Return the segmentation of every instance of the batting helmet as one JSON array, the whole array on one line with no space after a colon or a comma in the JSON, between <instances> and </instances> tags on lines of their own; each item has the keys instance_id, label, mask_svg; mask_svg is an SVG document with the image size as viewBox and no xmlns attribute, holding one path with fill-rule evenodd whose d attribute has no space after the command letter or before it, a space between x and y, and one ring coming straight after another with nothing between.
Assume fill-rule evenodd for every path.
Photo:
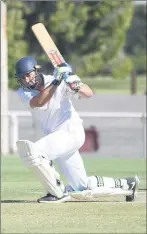
<instances>
[{"instance_id":1,"label":"batting helmet","mask_svg":"<svg viewBox=\"0 0 147 234\"><path fill-rule=\"evenodd\" d=\"M21 58L16 64L16 77L19 78L23 76L28 73L32 72L33 71L37 69L35 68L41 68L39 67L41 66L37 65L37 61L32 57L23 57L25 58Z\"/></svg>"},{"instance_id":2,"label":"batting helmet","mask_svg":"<svg viewBox=\"0 0 147 234\"><path fill-rule=\"evenodd\" d=\"M38 84L43 82L43 78L42 74L38 72L38 69L42 67L36 63L38 62L32 57L23 57L25 58L21 58L16 64L16 74L15 74L18 81L23 88L35 89L36 88ZM23 75L24 76L29 73L33 71L35 71L35 83L32 85L31 85L24 80L26 79L23 79Z\"/></svg>"}]
</instances>

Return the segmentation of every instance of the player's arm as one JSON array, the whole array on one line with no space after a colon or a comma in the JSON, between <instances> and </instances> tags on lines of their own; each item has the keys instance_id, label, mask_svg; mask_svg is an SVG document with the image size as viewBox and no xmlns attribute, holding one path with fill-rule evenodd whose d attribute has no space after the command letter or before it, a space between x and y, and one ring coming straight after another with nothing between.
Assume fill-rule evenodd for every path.
<instances>
[{"instance_id":1,"label":"player's arm","mask_svg":"<svg viewBox=\"0 0 147 234\"><path fill-rule=\"evenodd\" d=\"M89 86L85 84L82 84L80 87L79 92L78 90L79 94L79 98L88 98L93 96L93 92Z\"/></svg>"},{"instance_id":2,"label":"player's arm","mask_svg":"<svg viewBox=\"0 0 147 234\"><path fill-rule=\"evenodd\" d=\"M80 78L76 75L70 74L72 75L69 75L65 77L64 76L64 80L70 89L73 94L79 94L77 95L76 96L76 97L81 98L86 98L91 97L93 96L93 92L89 86L83 83L82 82Z\"/></svg>"},{"instance_id":3,"label":"player's arm","mask_svg":"<svg viewBox=\"0 0 147 234\"><path fill-rule=\"evenodd\" d=\"M57 88L59 86L63 79L63 77L66 72L69 73L71 70L71 68L66 66L64 67L59 67L55 68L53 73L54 79L52 83L46 88L42 90L38 96L34 96L30 101L30 107L32 108L37 107L41 107L45 105L45 104L49 102Z\"/></svg>"},{"instance_id":4,"label":"player's arm","mask_svg":"<svg viewBox=\"0 0 147 234\"><path fill-rule=\"evenodd\" d=\"M53 84L50 85L46 88L42 90L38 96L34 96L30 101L30 107L33 108L37 107L41 107L47 103L49 102L58 86Z\"/></svg>"}]
</instances>

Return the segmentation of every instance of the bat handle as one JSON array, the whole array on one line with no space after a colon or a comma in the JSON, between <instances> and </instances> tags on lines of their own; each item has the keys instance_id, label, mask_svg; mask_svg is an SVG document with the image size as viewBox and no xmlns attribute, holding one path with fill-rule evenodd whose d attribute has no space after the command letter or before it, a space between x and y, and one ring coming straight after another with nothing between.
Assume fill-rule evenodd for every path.
<instances>
[{"instance_id":1,"label":"bat handle","mask_svg":"<svg viewBox=\"0 0 147 234\"><path fill-rule=\"evenodd\" d=\"M63 78L66 82L67 77L68 79L68 74L66 73L63 74Z\"/></svg>"}]
</instances>

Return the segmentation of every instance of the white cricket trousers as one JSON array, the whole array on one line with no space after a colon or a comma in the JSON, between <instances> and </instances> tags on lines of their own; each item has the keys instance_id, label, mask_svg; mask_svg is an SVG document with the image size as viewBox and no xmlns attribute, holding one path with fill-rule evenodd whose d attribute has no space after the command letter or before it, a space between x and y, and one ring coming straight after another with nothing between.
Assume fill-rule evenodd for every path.
<instances>
[{"instance_id":1,"label":"white cricket trousers","mask_svg":"<svg viewBox=\"0 0 147 234\"><path fill-rule=\"evenodd\" d=\"M70 186L75 190L82 190L87 188L87 184L88 180L84 165L81 156L78 151L83 144L84 144L85 138L85 133L82 124L73 125L69 122L68 122L61 127L63 128L58 129L58 130L46 136L35 142L35 146L38 150L38 152L42 152L47 156L49 160L56 160L60 170L67 180Z\"/></svg>"}]
</instances>

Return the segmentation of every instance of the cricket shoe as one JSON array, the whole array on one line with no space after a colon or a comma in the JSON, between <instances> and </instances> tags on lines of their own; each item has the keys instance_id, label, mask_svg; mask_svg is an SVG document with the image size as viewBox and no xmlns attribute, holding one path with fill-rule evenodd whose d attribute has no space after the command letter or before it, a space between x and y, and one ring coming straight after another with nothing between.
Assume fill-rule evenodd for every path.
<instances>
[{"instance_id":1,"label":"cricket shoe","mask_svg":"<svg viewBox=\"0 0 147 234\"><path fill-rule=\"evenodd\" d=\"M137 175L134 177L132 177L126 178L127 182L129 187L128 190L132 190L132 194L127 196L126 195L126 200L127 202L131 202L135 200L137 191L139 186L140 181Z\"/></svg>"},{"instance_id":2,"label":"cricket shoe","mask_svg":"<svg viewBox=\"0 0 147 234\"><path fill-rule=\"evenodd\" d=\"M58 197L51 195L49 192L47 195L42 197L37 200L38 203L60 203L69 201L71 198L68 193L65 193L63 197L59 198L56 198Z\"/></svg>"}]
</instances>

